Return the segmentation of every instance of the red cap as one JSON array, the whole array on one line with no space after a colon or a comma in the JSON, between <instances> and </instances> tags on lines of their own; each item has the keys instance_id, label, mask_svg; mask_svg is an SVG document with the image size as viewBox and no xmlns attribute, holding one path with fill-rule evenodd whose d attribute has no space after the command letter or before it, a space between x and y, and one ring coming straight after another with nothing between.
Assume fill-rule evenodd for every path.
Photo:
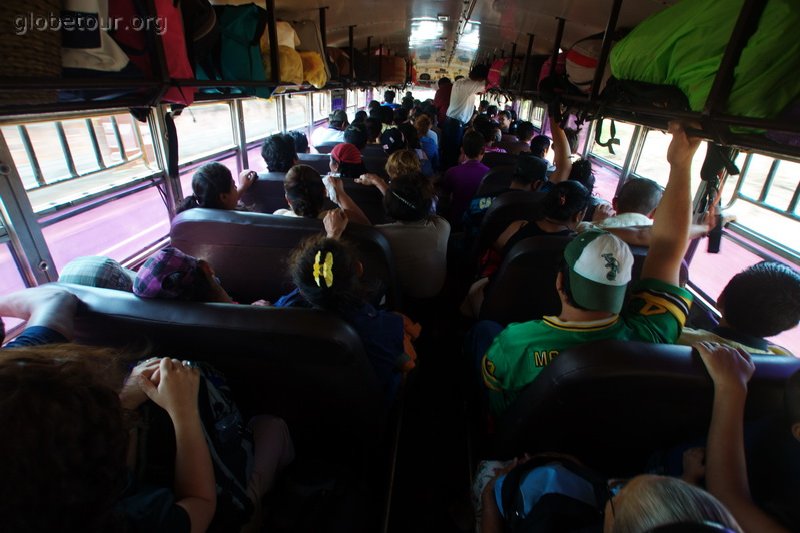
<instances>
[{"instance_id":1,"label":"red cap","mask_svg":"<svg viewBox=\"0 0 800 533\"><path fill-rule=\"evenodd\" d=\"M334 147L330 154L336 160L341 163L345 163L358 164L362 162L362 155L356 146L350 143L340 143Z\"/></svg>"}]
</instances>

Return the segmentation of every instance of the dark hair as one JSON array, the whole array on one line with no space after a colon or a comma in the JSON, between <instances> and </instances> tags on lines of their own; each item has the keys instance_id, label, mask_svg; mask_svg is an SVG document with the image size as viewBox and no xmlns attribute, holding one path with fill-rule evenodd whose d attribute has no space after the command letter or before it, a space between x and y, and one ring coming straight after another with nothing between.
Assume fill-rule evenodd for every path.
<instances>
[{"instance_id":1,"label":"dark hair","mask_svg":"<svg viewBox=\"0 0 800 533\"><path fill-rule=\"evenodd\" d=\"M309 150L309 142L307 137L305 133L301 131L295 130L287 133L293 140L296 153L307 153Z\"/></svg>"},{"instance_id":2,"label":"dark hair","mask_svg":"<svg viewBox=\"0 0 800 533\"><path fill-rule=\"evenodd\" d=\"M388 103L393 103L394 100L396 96L396 93L392 90L388 90L384 92L384 101Z\"/></svg>"},{"instance_id":3,"label":"dark hair","mask_svg":"<svg viewBox=\"0 0 800 533\"><path fill-rule=\"evenodd\" d=\"M450 79L446 77L441 77L438 82L438 86L441 87L444 85L452 83Z\"/></svg>"},{"instance_id":4,"label":"dark hair","mask_svg":"<svg viewBox=\"0 0 800 533\"><path fill-rule=\"evenodd\" d=\"M728 283L720 296L723 318L734 330L757 337L770 337L796 326L800 321L800 273L783 263L775 261L762 261L735 275Z\"/></svg>"},{"instance_id":5,"label":"dark hair","mask_svg":"<svg viewBox=\"0 0 800 533\"><path fill-rule=\"evenodd\" d=\"M479 115L473 122L473 128L482 135L486 144L492 143L496 141L496 134L500 127L498 123L494 122L485 115Z\"/></svg>"},{"instance_id":6,"label":"dark hair","mask_svg":"<svg viewBox=\"0 0 800 533\"><path fill-rule=\"evenodd\" d=\"M493 116L497 114L498 112L498 107L495 105L488 105L486 114L489 116Z\"/></svg>"},{"instance_id":7,"label":"dark hair","mask_svg":"<svg viewBox=\"0 0 800 533\"><path fill-rule=\"evenodd\" d=\"M593 173L591 161L587 159L584 159L573 162L568 179L579 182L592 194L595 182L595 177Z\"/></svg>"},{"instance_id":8,"label":"dark hair","mask_svg":"<svg viewBox=\"0 0 800 533\"><path fill-rule=\"evenodd\" d=\"M530 121L522 121L517 123L516 130L516 134L519 140L524 142L531 140L535 132L535 129L533 125Z\"/></svg>"},{"instance_id":9,"label":"dark hair","mask_svg":"<svg viewBox=\"0 0 800 533\"><path fill-rule=\"evenodd\" d=\"M366 146L367 142L367 133L366 126L360 123L351 125L344 131L344 142L353 144L360 150Z\"/></svg>"},{"instance_id":10,"label":"dark hair","mask_svg":"<svg viewBox=\"0 0 800 533\"><path fill-rule=\"evenodd\" d=\"M481 100L479 103L479 108L486 107L488 108L489 104L489 101L487 100Z\"/></svg>"},{"instance_id":11,"label":"dark hair","mask_svg":"<svg viewBox=\"0 0 800 533\"><path fill-rule=\"evenodd\" d=\"M479 156L485 150L485 140L483 135L474 129L466 132L463 137L462 144L465 156L468 158L473 159Z\"/></svg>"},{"instance_id":12,"label":"dark hair","mask_svg":"<svg viewBox=\"0 0 800 533\"><path fill-rule=\"evenodd\" d=\"M366 134L368 142L370 141L375 142L380 136L382 127L382 123L379 116L378 118L370 116L365 122Z\"/></svg>"},{"instance_id":13,"label":"dark hair","mask_svg":"<svg viewBox=\"0 0 800 533\"><path fill-rule=\"evenodd\" d=\"M287 172L294 165L297 158L297 153L295 149L295 142L293 138L284 134L275 134L265 139L262 145L261 154L270 172Z\"/></svg>"},{"instance_id":14,"label":"dark hair","mask_svg":"<svg viewBox=\"0 0 800 533\"><path fill-rule=\"evenodd\" d=\"M406 96L401 100L401 104L402 108L408 111L413 108L414 108L415 102L414 98L412 97Z\"/></svg>"},{"instance_id":15,"label":"dark hair","mask_svg":"<svg viewBox=\"0 0 800 533\"><path fill-rule=\"evenodd\" d=\"M123 381L117 365L119 355L107 348L93 348L77 345L57 344L4 350L0 356L0 422L7 436L0 444L0 469L3 473L3 489L0 495L0 513L3 517L3 529L9 531L76 531L101 532L121 530L123 523L113 508L123 493L127 478L126 456L128 444L128 430L117 391Z\"/></svg>"},{"instance_id":16,"label":"dark hair","mask_svg":"<svg viewBox=\"0 0 800 533\"><path fill-rule=\"evenodd\" d=\"M542 200L542 214L547 217L560 222L565 222L570 220L577 214L585 210L589 204L590 196L589 192L583 185L576 181L566 181L555 184Z\"/></svg>"},{"instance_id":17,"label":"dark hair","mask_svg":"<svg viewBox=\"0 0 800 533\"><path fill-rule=\"evenodd\" d=\"M616 207L619 213L624 213L633 212L645 215L649 215L659 204L663 194L663 188L653 180L645 178L633 178L625 182L621 188L616 200Z\"/></svg>"},{"instance_id":18,"label":"dark hair","mask_svg":"<svg viewBox=\"0 0 800 533\"><path fill-rule=\"evenodd\" d=\"M192 185L193 195L186 198L178 205L176 212L181 212L196 207L224 209L219 195L230 192L233 180L230 170L223 164L216 162L211 162L203 165L196 171L192 178Z\"/></svg>"},{"instance_id":19,"label":"dark hair","mask_svg":"<svg viewBox=\"0 0 800 533\"><path fill-rule=\"evenodd\" d=\"M464 79L464 76L462 75L459 75L455 76L454 80L457 81L461 79Z\"/></svg>"},{"instance_id":20,"label":"dark hair","mask_svg":"<svg viewBox=\"0 0 800 533\"><path fill-rule=\"evenodd\" d=\"M394 113L392 108L388 106L381 106L379 109L381 121L387 125L391 125L394 119Z\"/></svg>"},{"instance_id":21,"label":"dark hair","mask_svg":"<svg viewBox=\"0 0 800 533\"><path fill-rule=\"evenodd\" d=\"M497 113L498 117L501 115L505 116L510 119L512 119L512 112L509 110L506 109L502 110Z\"/></svg>"},{"instance_id":22,"label":"dark hair","mask_svg":"<svg viewBox=\"0 0 800 533\"><path fill-rule=\"evenodd\" d=\"M399 125L407 121L409 114L409 110L403 107L401 107L393 110L393 120L395 125Z\"/></svg>"},{"instance_id":23,"label":"dark hair","mask_svg":"<svg viewBox=\"0 0 800 533\"><path fill-rule=\"evenodd\" d=\"M543 157L546 150L550 147L551 141L549 137L545 135L537 135L531 139L530 145L530 149L531 153L539 157Z\"/></svg>"},{"instance_id":24,"label":"dark hair","mask_svg":"<svg viewBox=\"0 0 800 533\"><path fill-rule=\"evenodd\" d=\"M418 134L415 126L407 122L404 122L396 126L401 131L406 140L406 145L408 149L418 149L421 147Z\"/></svg>"},{"instance_id":25,"label":"dark hair","mask_svg":"<svg viewBox=\"0 0 800 533\"><path fill-rule=\"evenodd\" d=\"M431 212L432 201L434 193L432 184L429 180L420 174L412 174L397 177L391 180L383 201L386 212L391 218L400 221L416 221L421 220L429 216Z\"/></svg>"},{"instance_id":26,"label":"dark hair","mask_svg":"<svg viewBox=\"0 0 800 533\"><path fill-rule=\"evenodd\" d=\"M292 280L304 298L315 307L332 311L345 312L363 303L363 290L357 271L357 258L355 252L347 243L320 235L316 235L305 240L291 255L289 261L289 270ZM329 253L330 275L326 280L324 268Z\"/></svg>"},{"instance_id":27,"label":"dark hair","mask_svg":"<svg viewBox=\"0 0 800 533\"><path fill-rule=\"evenodd\" d=\"M358 110L355 114L353 119L352 124L363 123L366 119L368 115L366 111L364 110Z\"/></svg>"},{"instance_id":28,"label":"dark hair","mask_svg":"<svg viewBox=\"0 0 800 533\"><path fill-rule=\"evenodd\" d=\"M319 173L310 166L300 164L290 168L286 175L284 182L284 189L292 210L296 215L307 218L317 218L322 208L326 196L325 187Z\"/></svg>"},{"instance_id":29,"label":"dark hair","mask_svg":"<svg viewBox=\"0 0 800 533\"><path fill-rule=\"evenodd\" d=\"M376 100L372 100L368 103L367 108L371 111L381 107L380 103Z\"/></svg>"}]
</instances>

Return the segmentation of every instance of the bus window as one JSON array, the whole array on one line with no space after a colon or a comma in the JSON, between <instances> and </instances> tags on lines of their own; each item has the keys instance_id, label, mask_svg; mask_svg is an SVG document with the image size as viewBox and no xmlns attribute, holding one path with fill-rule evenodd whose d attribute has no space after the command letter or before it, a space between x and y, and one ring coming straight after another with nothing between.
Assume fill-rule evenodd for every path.
<instances>
[{"instance_id":1,"label":"bus window","mask_svg":"<svg viewBox=\"0 0 800 533\"><path fill-rule=\"evenodd\" d=\"M179 145L179 162L183 164L235 146L233 134L230 106L226 103L196 105L186 108L181 114L175 118L175 125L178 133Z\"/></svg>"},{"instance_id":2,"label":"bus window","mask_svg":"<svg viewBox=\"0 0 800 533\"><path fill-rule=\"evenodd\" d=\"M622 168L624 164L632 140L635 127L634 125L615 120L616 136L620 140L620 145L613 145L614 153L610 153L607 147L598 146L593 140L591 154L617 167ZM602 123L602 130L600 139L604 142L610 138L610 130L611 120L605 119ZM664 157L665 151L659 152L659 157L666 168Z\"/></svg>"},{"instance_id":3,"label":"bus window","mask_svg":"<svg viewBox=\"0 0 800 533\"><path fill-rule=\"evenodd\" d=\"M327 120L328 116L330 113L330 93L326 91L312 93L312 122L315 123L322 120Z\"/></svg>"},{"instance_id":4,"label":"bus window","mask_svg":"<svg viewBox=\"0 0 800 533\"><path fill-rule=\"evenodd\" d=\"M541 131L543 124L546 108L540 105L533 105L530 109L530 118L528 119L534 126L536 128Z\"/></svg>"},{"instance_id":5,"label":"bus window","mask_svg":"<svg viewBox=\"0 0 800 533\"><path fill-rule=\"evenodd\" d=\"M637 176L651 179L663 186L667 184L670 168L665 159L671 136L659 130L648 129L645 134L645 140L633 173ZM702 145L695 154L692 165L692 191L697 191L700 181L699 173L707 151ZM606 150L600 146L594 148L601 153L597 157L608 159L611 155L602 153ZM619 149L615 148L615 152L619 153L623 150L627 151L629 147L621 144ZM620 129L620 123L617 121L617 132L621 140ZM625 126L633 127L627 124ZM601 138L605 140L605 136Z\"/></svg>"},{"instance_id":6,"label":"bus window","mask_svg":"<svg viewBox=\"0 0 800 533\"><path fill-rule=\"evenodd\" d=\"M282 97L285 107L286 130L294 130L303 128L309 126L308 105L308 95L299 94Z\"/></svg>"},{"instance_id":7,"label":"bus window","mask_svg":"<svg viewBox=\"0 0 800 533\"><path fill-rule=\"evenodd\" d=\"M260 140L268 136L279 132L278 115L276 101L273 99L247 99L242 101L246 136L246 141L249 143Z\"/></svg>"}]
</instances>

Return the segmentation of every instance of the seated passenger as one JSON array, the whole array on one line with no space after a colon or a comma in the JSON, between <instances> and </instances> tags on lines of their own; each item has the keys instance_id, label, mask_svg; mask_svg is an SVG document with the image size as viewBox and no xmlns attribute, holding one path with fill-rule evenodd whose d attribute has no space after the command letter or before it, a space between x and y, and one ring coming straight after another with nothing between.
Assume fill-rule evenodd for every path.
<instances>
[{"instance_id":1,"label":"seated passenger","mask_svg":"<svg viewBox=\"0 0 800 533\"><path fill-rule=\"evenodd\" d=\"M540 134L533 137L530 142L530 152L534 155L541 158L546 159L550 149L551 140L548 136Z\"/></svg>"},{"instance_id":2,"label":"seated passenger","mask_svg":"<svg viewBox=\"0 0 800 533\"><path fill-rule=\"evenodd\" d=\"M232 210L238 208L240 198L258 177L256 171L246 170L242 171L239 176L239 186L234 182L230 170L223 164L216 162L203 164L193 175L192 184L193 195L186 198L176 208L177 213L197 207Z\"/></svg>"},{"instance_id":3,"label":"seated passenger","mask_svg":"<svg viewBox=\"0 0 800 533\"><path fill-rule=\"evenodd\" d=\"M72 259L60 272L58 282L67 283L132 292L133 288L133 281L136 276L136 272L125 268L118 262L112 258L101 256L85 256Z\"/></svg>"},{"instance_id":4,"label":"seated passenger","mask_svg":"<svg viewBox=\"0 0 800 533\"><path fill-rule=\"evenodd\" d=\"M294 140L295 154L302 153L309 153L310 151L308 138L304 132L296 130L286 133Z\"/></svg>"},{"instance_id":5,"label":"seated passenger","mask_svg":"<svg viewBox=\"0 0 800 533\"><path fill-rule=\"evenodd\" d=\"M751 353L762 354L792 355L787 349L769 342L765 337L771 337L797 326L800 322L800 273L785 264L775 261L762 261L735 275L723 289L717 300L717 307L722 315L718 326L710 331L699 329L685 328L677 342L686 346L701 341L720 343L736 348L744 349Z\"/></svg>"},{"instance_id":6,"label":"seated passenger","mask_svg":"<svg viewBox=\"0 0 800 533\"><path fill-rule=\"evenodd\" d=\"M432 163L425 151L421 147L420 138L414 125L408 122L403 123L398 125L397 128L402 134L406 144L405 148L414 152L420 161L421 169L422 174L426 177L432 177L434 171Z\"/></svg>"},{"instance_id":7,"label":"seated passenger","mask_svg":"<svg viewBox=\"0 0 800 533\"><path fill-rule=\"evenodd\" d=\"M399 104L394 103L394 98L395 100L396 95L395 91L391 90L384 91L384 102L380 105L387 107L391 109L395 109L401 107Z\"/></svg>"},{"instance_id":8,"label":"seated passenger","mask_svg":"<svg viewBox=\"0 0 800 533\"><path fill-rule=\"evenodd\" d=\"M361 110L359 110L355 113L352 125L359 124L363 124L366 119L367 119L368 115L367 111Z\"/></svg>"},{"instance_id":9,"label":"seated passenger","mask_svg":"<svg viewBox=\"0 0 800 533\"><path fill-rule=\"evenodd\" d=\"M389 185L375 174L366 174L356 181L363 184L376 186L384 196L384 207L388 216L397 222L375 226L388 240L393 252L399 283L403 294L418 299L435 297L444 285L447 268L447 245L451 227L445 219L432 213L433 189L429 181L417 172L411 172L394 176ZM401 151L392 155L387 163L387 170L401 166L398 160L415 158L410 151ZM413 167L413 162L404 166Z\"/></svg>"},{"instance_id":10,"label":"seated passenger","mask_svg":"<svg viewBox=\"0 0 800 533\"><path fill-rule=\"evenodd\" d=\"M280 173L285 173L298 162L295 137L283 134L276 134L266 138L262 145L261 154L267 166L269 172Z\"/></svg>"},{"instance_id":11,"label":"seated passenger","mask_svg":"<svg viewBox=\"0 0 800 533\"><path fill-rule=\"evenodd\" d=\"M495 146L496 143L501 141L500 127L498 123L490 120L484 115L478 115L473 121L473 129L481 134L484 139L484 151L487 153L491 152L500 153L506 153L505 149Z\"/></svg>"},{"instance_id":12,"label":"seated passenger","mask_svg":"<svg viewBox=\"0 0 800 533\"><path fill-rule=\"evenodd\" d=\"M680 266L687 244L691 213L691 163L700 139L689 139L677 123L670 123L670 132L674 134L666 156L671 168L669 180L653 224L653 241L643 266L641 280L634 286L630 302L623 308L627 284L630 280L633 259L627 244L610 234L597 231L585 232L571 241L564 252L564 262L555 282L563 306L559 316L510 325L497 335L502 328L497 324L482 322L473 328L471 349L476 358L483 356L480 365L492 412L500 415L512 404L524 387L534 380L545 366L563 350L582 343L605 339L639 340L648 342L671 343L676 341L685 322L692 299L690 293L678 287Z\"/></svg>"},{"instance_id":13,"label":"seated passenger","mask_svg":"<svg viewBox=\"0 0 800 533\"><path fill-rule=\"evenodd\" d=\"M323 210L326 197L326 185L318 172L308 165L295 165L287 173L284 181L285 197L290 209L278 209L272 214L286 216L323 219L328 210ZM331 200L345 210L350 218L355 222L363 224L370 224L369 220L346 192L342 180L337 178L327 177L333 197Z\"/></svg>"},{"instance_id":14,"label":"seated passenger","mask_svg":"<svg viewBox=\"0 0 800 533\"><path fill-rule=\"evenodd\" d=\"M595 216L591 223L585 221L579 225L578 230L580 232L590 229L599 229L610 230L614 228L626 227L651 226L653 222L653 216L663 194L663 188L654 181L646 178L632 178L625 182L618 194L612 201L612 210L604 209L596 211Z\"/></svg>"},{"instance_id":15,"label":"seated passenger","mask_svg":"<svg viewBox=\"0 0 800 533\"><path fill-rule=\"evenodd\" d=\"M347 143L353 144L358 150L363 151L367 144L367 137L366 126L360 123L358 124L353 124L346 129L344 135L344 142Z\"/></svg>"},{"instance_id":16,"label":"seated passenger","mask_svg":"<svg viewBox=\"0 0 800 533\"><path fill-rule=\"evenodd\" d=\"M410 369L416 356L410 341L406 341L407 330L410 339L419 334L419 327L409 321L402 315L376 309L364 300L364 290L359 281L364 269L354 250L346 243L339 240L347 224L346 215L340 211L334 211L326 219L327 236L315 236L306 240L293 252L289 262L292 280L302 296L312 305L338 314L356 330L362 341L368 358L389 403L395 398L403 371Z\"/></svg>"},{"instance_id":17,"label":"seated passenger","mask_svg":"<svg viewBox=\"0 0 800 533\"><path fill-rule=\"evenodd\" d=\"M435 136L431 136L431 120L426 114L422 114L417 117L414 124L418 135L421 147L430 161L433 169L436 170L439 166L439 160L438 143Z\"/></svg>"},{"instance_id":18,"label":"seated passenger","mask_svg":"<svg viewBox=\"0 0 800 533\"><path fill-rule=\"evenodd\" d=\"M520 142L528 144L528 149L520 151L530 151L530 144L535 134L535 129L532 123L528 121L522 121L517 124L516 135Z\"/></svg>"},{"instance_id":19,"label":"seated passenger","mask_svg":"<svg viewBox=\"0 0 800 533\"><path fill-rule=\"evenodd\" d=\"M167 247L151 255L138 271L133 284L133 293L142 298L173 299L200 302L235 303L221 285L210 265L204 260L190 256L173 247Z\"/></svg>"},{"instance_id":20,"label":"seated passenger","mask_svg":"<svg viewBox=\"0 0 800 533\"><path fill-rule=\"evenodd\" d=\"M311 140L311 144L315 147L325 144L331 144L344 142L344 131L348 125L348 120L346 112L341 109L336 109L329 114L328 123L326 127L322 128L318 128L312 133Z\"/></svg>"},{"instance_id":21,"label":"seated passenger","mask_svg":"<svg viewBox=\"0 0 800 533\"><path fill-rule=\"evenodd\" d=\"M509 110L503 110L498 113L497 117L500 127L501 133L505 134L509 134L513 135L514 132L512 126L514 125L514 121L512 118L512 112Z\"/></svg>"},{"instance_id":22,"label":"seated passenger","mask_svg":"<svg viewBox=\"0 0 800 533\"><path fill-rule=\"evenodd\" d=\"M367 145L364 150L373 148L371 147L376 147L380 149L382 154L382 147L380 142L380 138L382 131L382 124L379 118L368 117L365 122L367 141Z\"/></svg>"},{"instance_id":23,"label":"seated passenger","mask_svg":"<svg viewBox=\"0 0 800 533\"><path fill-rule=\"evenodd\" d=\"M460 164L447 170L439 183L443 198L450 197L449 209L444 210L447 218L454 230L460 228L463 215L470 201L478 189L484 177L491 170L481 162L485 152L485 142L483 136L475 130L469 130L463 135L462 152L466 159Z\"/></svg>"},{"instance_id":24,"label":"seated passenger","mask_svg":"<svg viewBox=\"0 0 800 533\"><path fill-rule=\"evenodd\" d=\"M332 174L337 174L341 178L346 178L353 179L357 178L366 172L361 153L357 147L353 144L347 143L340 143L334 147L330 154L330 161L329 165Z\"/></svg>"}]
</instances>

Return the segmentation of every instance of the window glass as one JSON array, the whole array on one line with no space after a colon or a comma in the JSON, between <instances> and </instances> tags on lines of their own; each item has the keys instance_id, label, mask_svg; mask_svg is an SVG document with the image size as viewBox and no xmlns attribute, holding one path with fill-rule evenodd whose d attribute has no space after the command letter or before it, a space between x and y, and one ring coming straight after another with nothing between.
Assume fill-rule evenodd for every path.
<instances>
[{"instance_id":1,"label":"window glass","mask_svg":"<svg viewBox=\"0 0 800 533\"><path fill-rule=\"evenodd\" d=\"M542 129L545 111L544 107L537 105L532 107L529 121L540 131Z\"/></svg>"},{"instance_id":2,"label":"window glass","mask_svg":"<svg viewBox=\"0 0 800 533\"><path fill-rule=\"evenodd\" d=\"M313 121L315 122L320 120L327 119L330 112L330 93L326 91L314 93L312 95ZM287 107L287 115L288 113L288 105Z\"/></svg>"},{"instance_id":3,"label":"window glass","mask_svg":"<svg viewBox=\"0 0 800 533\"><path fill-rule=\"evenodd\" d=\"M654 180L664 187L668 180L670 168L666 158L667 149L671 141L672 136L659 130L647 130L645 141L638 161L634 170L636 175ZM692 191L696 191L701 181L699 175L705 156L706 150L705 145L701 145L694 156L692 166ZM622 157L612 162L621 166L624 162L624 154L629 148L625 139L629 139L632 134L632 127L628 124L623 125L631 128L629 134L626 128L625 138L620 127L621 123L617 122L617 133L622 145L614 148L618 155L613 157ZM593 145L593 149L597 156L608 160L610 156L605 148ZM606 139L605 133L602 139Z\"/></svg>"},{"instance_id":4,"label":"window glass","mask_svg":"<svg viewBox=\"0 0 800 533\"><path fill-rule=\"evenodd\" d=\"M600 146L593 142L591 152L594 155L622 168L629 149L635 126L630 124L619 121L614 121L616 130L616 136L620 141L620 145L613 145L614 154L610 153L608 148ZM602 123L601 140L604 142L610 138L610 128L612 121L606 118ZM664 161L665 150L661 154L661 160Z\"/></svg>"},{"instance_id":5,"label":"window glass","mask_svg":"<svg viewBox=\"0 0 800 533\"><path fill-rule=\"evenodd\" d=\"M357 108L361 109L365 108L367 104L367 91L364 89L360 89L356 91L357 95Z\"/></svg>"},{"instance_id":6,"label":"window glass","mask_svg":"<svg viewBox=\"0 0 800 533\"><path fill-rule=\"evenodd\" d=\"M308 109L307 103L308 99L307 95L290 95L284 97L286 117L286 123L285 127L287 131L305 127L309 124Z\"/></svg>"},{"instance_id":7,"label":"window glass","mask_svg":"<svg viewBox=\"0 0 800 533\"><path fill-rule=\"evenodd\" d=\"M185 163L227 149L234 147L234 141L230 107L226 102L217 104L206 104L187 107L179 116L175 117L175 124L177 129L179 145L179 163Z\"/></svg>"},{"instance_id":8,"label":"window glass","mask_svg":"<svg viewBox=\"0 0 800 533\"><path fill-rule=\"evenodd\" d=\"M246 137L247 142L251 142L279 132L278 118L276 100L274 99L247 99L242 101L243 107Z\"/></svg>"},{"instance_id":9,"label":"window glass","mask_svg":"<svg viewBox=\"0 0 800 533\"><path fill-rule=\"evenodd\" d=\"M521 102L518 114L518 119L522 121L528 121L531 107L531 102L528 100Z\"/></svg>"}]
</instances>

